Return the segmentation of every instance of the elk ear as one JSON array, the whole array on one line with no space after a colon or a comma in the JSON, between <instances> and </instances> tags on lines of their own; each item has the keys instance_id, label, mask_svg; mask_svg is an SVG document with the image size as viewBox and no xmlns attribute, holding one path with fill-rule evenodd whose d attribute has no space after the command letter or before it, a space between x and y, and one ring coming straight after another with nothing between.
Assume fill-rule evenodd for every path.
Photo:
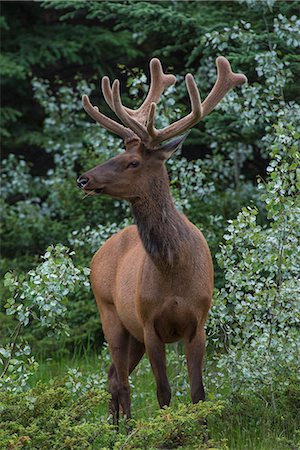
<instances>
[{"instance_id":1,"label":"elk ear","mask_svg":"<svg viewBox=\"0 0 300 450\"><path fill-rule=\"evenodd\" d=\"M156 150L162 158L162 159L166 160L171 157L172 154L179 149L180 149L183 143L187 137L189 133L189 132L182 135L178 136L163 144L156 149Z\"/></svg>"}]
</instances>

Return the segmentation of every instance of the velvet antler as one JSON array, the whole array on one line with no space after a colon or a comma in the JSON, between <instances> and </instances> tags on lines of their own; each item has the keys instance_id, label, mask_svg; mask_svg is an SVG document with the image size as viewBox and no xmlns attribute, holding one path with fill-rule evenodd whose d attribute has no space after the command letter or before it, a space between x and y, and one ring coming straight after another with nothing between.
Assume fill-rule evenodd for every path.
<instances>
[{"instance_id":1,"label":"velvet antler","mask_svg":"<svg viewBox=\"0 0 300 450\"><path fill-rule=\"evenodd\" d=\"M185 132L191 128L203 118L210 113L223 98L230 89L247 82L246 76L242 74L236 74L232 72L230 64L226 58L219 56L216 61L218 75L217 80L210 93L201 105L200 95L194 79L191 74L187 74L185 80L191 103L191 112L186 116L173 123L161 130L157 130L154 126L154 122L156 106L162 94L167 87L175 83L176 79L175 76L164 74L160 61L156 58L152 59L150 63L150 68L151 82L148 94L144 102L136 111L123 106L120 95L120 85L119 80L115 80L111 86L108 77L102 78L102 89L105 100L118 117L126 127L116 122L99 112L98 108L91 105L87 96L83 96L83 105L86 111L91 117L110 131L119 135L127 142L130 140L139 138L149 149L153 149L160 143Z\"/></svg>"}]
</instances>

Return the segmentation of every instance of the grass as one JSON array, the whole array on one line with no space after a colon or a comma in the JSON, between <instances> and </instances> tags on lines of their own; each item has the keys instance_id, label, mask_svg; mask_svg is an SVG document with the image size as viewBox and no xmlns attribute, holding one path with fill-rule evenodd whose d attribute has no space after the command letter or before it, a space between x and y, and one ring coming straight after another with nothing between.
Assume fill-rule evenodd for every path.
<instances>
[{"instance_id":1,"label":"grass","mask_svg":"<svg viewBox=\"0 0 300 450\"><path fill-rule=\"evenodd\" d=\"M228 402L224 396L225 407L221 417L214 417L209 424L209 431L212 438L217 441L224 439L230 450L285 450L298 448L295 443L296 423L292 412L288 410L287 404L279 405L277 409L272 408L263 401L257 398L237 398ZM101 355L91 352L76 353L70 358L50 358L40 361L39 369L32 380L33 386L37 380L47 382L54 378L60 379L66 377L68 368L76 368L85 376L92 374L97 374L104 384L107 377L107 370L110 360L108 353L105 349ZM159 407L156 398L156 391L154 379L147 359L143 358L130 379L131 384L132 414L135 419L146 419L153 416ZM175 347L168 355L168 373L173 396L171 405L175 405L181 402L186 403L190 402L186 372L185 363L179 347ZM207 379L207 396L209 400L215 400L217 395ZM103 407L102 415L106 416L107 412Z\"/></svg>"}]
</instances>

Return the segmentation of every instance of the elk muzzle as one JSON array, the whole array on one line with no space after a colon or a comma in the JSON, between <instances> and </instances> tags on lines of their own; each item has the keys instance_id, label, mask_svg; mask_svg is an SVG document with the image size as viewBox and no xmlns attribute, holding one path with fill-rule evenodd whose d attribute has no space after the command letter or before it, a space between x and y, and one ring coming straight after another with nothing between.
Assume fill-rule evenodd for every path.
<instances>
[{"instance_id":1,"label":"elk muzzle","mask_svg":"<svg viewBox=\"0 0 300 450\"><path fill-rule=\"evenodd\" d=\"M93 191L94 193L98 193L98 194L102 192L103 188L97 185L96 187L95 182L93 182L93 177L90 177L85 174L84 174L77 179L77 186L81 189L87 192L89 192Z\"/></svg>"},{"instance_id":2,"label":"elk muzzle","mask_svg":"<svg viewBox=\"0 0 300 450\"><path fill-rule=\"evenodd\" d=\"M97 166L81 175L77 180L77 186L83 190L87 192L102 193L103 189L108 185L112 183L114 179L117 171L113 169L115 164L112 160L110 160Z\"/></svg>"}]
</instances>

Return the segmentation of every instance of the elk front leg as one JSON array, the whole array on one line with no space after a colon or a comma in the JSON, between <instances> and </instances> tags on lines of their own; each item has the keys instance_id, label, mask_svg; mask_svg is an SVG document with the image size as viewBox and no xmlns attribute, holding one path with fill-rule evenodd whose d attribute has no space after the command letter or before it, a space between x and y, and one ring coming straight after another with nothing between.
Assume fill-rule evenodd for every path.
<instances>
[{"instance_id":1,"label":"elk front leg","mask_svg":"<svg viewBox=\"0 0 300 450\"><path fill-rule=\"evenodd\" d=\"M129 335L129 344L128 361L129 375L131 374L143 356L145 352L145 348L144 344L138 341L131 335ZM114 363L112 363L109 369L108 375L109 383L109 389L110 393L117 392L117 387L118 381L116 369ZM119 406L118 399L115 395L114 398L112 397L109 407L109 411L113 416L113 420L114 424L118 424L119 414Z\"/></svg>"},{"instance_id":2,"label":"elk front leg","mask_svg":"<svg viewBox=\"0 0 300 450\"><path fill-rule=\"evenodd\" d=\"M171 391L167 376L166 369L165 344L161 340L153 328L149 329L146 329L144 337L146 350L152 369L156 381L157 391L157 397L160 407L169 406L171 398Z\"/></svg>"},{"instance_id":3,"label":"elk front leg","mask_svg":"<svg viewBox=\"0 0 300 450\"><path fill-rule=\"evenodd\" d=\"M119 412L119 407L121 406L127 420L131 418L130 403L130 389L128 380L129 372L129 360L128 358L130 342L130 336L128 332L121 322L113 305L109 304L101 308L101 317L104 334L108 344L113 363L110 367L108 377L109 390L111 397L109 408L110 412L112 415L114 424L118 426Z\"/></svg>"},{"instance_id":4,"label":"elk front leg","mask_svg":"<svg viewBox=\"0 0 300 450\"><path fill-rule=\"evenodd\" d=\"M189 377L190 383L190 389L192 401L194 403L205 400L205 394L202 377L203 358L205 353L205 331L203 327L202 327L197 330L195 335L192 339L186 338L185 341L185 348L187 363Z\"/></svg>"}]
</instances>

